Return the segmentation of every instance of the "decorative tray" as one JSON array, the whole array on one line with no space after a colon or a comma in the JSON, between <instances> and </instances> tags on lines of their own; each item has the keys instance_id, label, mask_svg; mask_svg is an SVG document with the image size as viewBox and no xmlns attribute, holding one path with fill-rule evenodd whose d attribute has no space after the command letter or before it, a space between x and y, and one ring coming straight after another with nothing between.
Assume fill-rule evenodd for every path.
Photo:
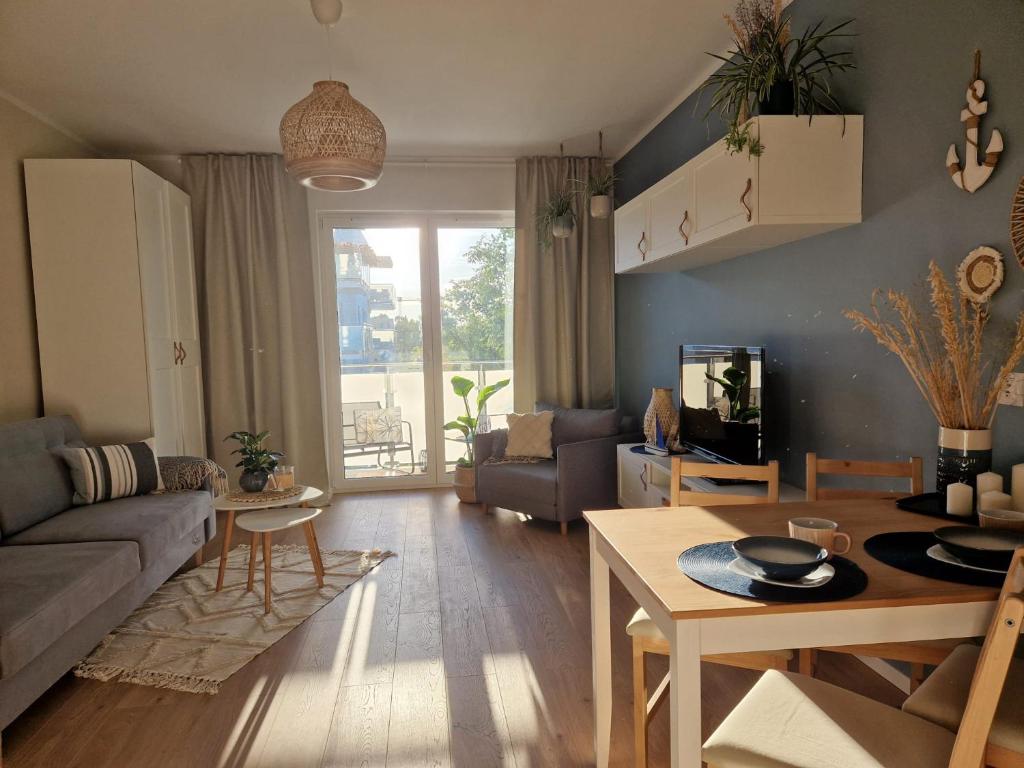
<instances>
[{"instance_id":1,"label":"decorative tray","mask_svg":"<svg viewBox=\"0 0 1024 768\"><path fill-rule=\"evenodd\" d=\"M239 490L230 491L226 496L227 500L234 502L249 503L274 502L301 495L305 490L305 486L296 485L290 488L281 490L266 490L259 492L247 492Z\"/></svg>"},{"instance_id":2,"label":"decorative tray","mask_svg":"<svg viewBox=\"0 0 1024 768\"><path fill-rule=\"evenodd\" d=\"M902 510L964 524L979 525L979 520L976 512L969 516L958 516L950 515L945 512L945 495L937 492L931 492L923 494L901 498L896 501L897 507Z\"/></svg>"}]
</instances>

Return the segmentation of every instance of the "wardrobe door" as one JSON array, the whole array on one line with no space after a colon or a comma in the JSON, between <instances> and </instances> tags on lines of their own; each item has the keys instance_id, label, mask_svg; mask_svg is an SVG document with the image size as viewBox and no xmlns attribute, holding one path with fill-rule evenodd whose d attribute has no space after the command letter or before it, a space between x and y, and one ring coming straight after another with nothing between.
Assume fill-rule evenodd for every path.
<instances>
[{"instance_id":1,"label":"wardrobe door","mask_svg":"<svg viewBox=\"0 0 1024 768\"><path fill-rule=\"evenodd\" d=\"M180 357L175 330L174 285L166 210L166 182L136 163L132 163L136 224L149 379L150 408L157 455L180 455L179 404L177 361Z\"/></svg>"},{"instance_id":2,"label":"wardrobe door","mask_svg":"<svg viewBox=\"0 0 1024 768\"><path fill-rule=\"evenodd\" d=\"M176 336L180 350L178 369L178 385L179 421L181 433L181 451L183 455L206 456L206 443L201 362L191 220L190 200L189 195L167 183L167 217L169 225L169 248L174 280L174 312L176 327Z\"/></svg>"}]
</instances>

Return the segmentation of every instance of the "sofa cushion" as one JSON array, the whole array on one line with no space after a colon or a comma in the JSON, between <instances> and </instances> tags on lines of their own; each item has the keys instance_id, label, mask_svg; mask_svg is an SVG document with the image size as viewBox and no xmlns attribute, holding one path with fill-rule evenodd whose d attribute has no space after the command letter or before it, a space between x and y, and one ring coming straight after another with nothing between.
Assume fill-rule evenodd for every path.
<instances>
[{"instance_id":1,"label":"sofa cushion","mask_svg":"<svg viewBox=\"0 0 1024 768\"><path fill-rule=\"evenodd\" d=\"M613 436L619 434L622 421L622 413L617 409L572 409L541 402L537 402L536 411L552 411L554 415L552 430L552 446L555 450L561 444L572 443Z\"/></svg>"},{"instance_id":2,"label":"sofa cushion","mask_svg":"<svg viewBox=\"0 0 1024 768\"><path fill-rule=\"evenodd\" d=\"M144 440L131 443L91 447L63 447L56 452L68 463L75 489L74 505L87 505L130 496L145 495L164 488L155 451L155 437Z\"/></svg>"},{"instance_id":3,"label":"sofa cushion","mask_svg":"<svg viewBox=\"0 0 1024 768\"><path fill-rule=\"evenodd\" d=\"M138 545L140 561L143 569L158 561L168 549L207 518L211 509L211 496L203 490L124 498L92 505L73 508L3 541L3 544L38 544L95 541L135 541Z\"/></svg>"},{"instance_id":4,"label":"sofa cushion","mask_svg":"<svg viewBox=\"0 0 1024 768\"><path fill-rule=\"evenodd\" d=\"M44 418L0 425L0 536L11 536L71 507L74 490L66 463L54 452L66 445L83 446L77 427L69 416Z\"/></svg>"},{"instance_id":5,"label":"sofa cushion","mask_svg":"<svg viewBox=\"0 0 1024 768\"><path fill-rule=\"evenodd\" d=\"M556 506L557 482L557 463L551 460L534 463L517 463L483 464L478 467L479 492L485 494L487 499L502 500L500 505L515 508L516 502L534 503L549 506Z\"/></svg>"},{"instance_id":6,"label":"sofa cushion","mask_svg":"<svg viewBox=\"0 0 1024 768\"><path fill-rule=\"evenodd\" d=\"M10 677L39 655L58 639L140 574L138 547L135 543L122 541L98 541L83 543L0 547L0 678Z\"/></svg>"},{"instance_id":7,"label":"sofa cushion","mask_svg":"<svg viewBox=\"0 0 1024 768\"><path fill-rule=\"evenodd\" d=\"M537 458L553 458L552 437L553 414L547 411L535 414L521 414L511 413L507 415L508 431L505 451L507 456Z\"/></svg>"}]
</instances>

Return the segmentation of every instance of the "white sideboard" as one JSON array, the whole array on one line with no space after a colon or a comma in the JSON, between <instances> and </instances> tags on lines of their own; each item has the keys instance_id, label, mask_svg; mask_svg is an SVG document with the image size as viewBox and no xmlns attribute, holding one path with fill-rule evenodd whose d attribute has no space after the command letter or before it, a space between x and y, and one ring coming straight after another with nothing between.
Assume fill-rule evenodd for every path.
<instances>
[{"instance_id":1,"label":"white sideboard","mask_svg":"<svg viewBox=\"0 0 1024 768\"><path fill-rule=\"evenodd\" d=\"M671 477L671 458L635 453L631 449L638 444L620 444L617 448L618 502L620 506L627 509L660 507L669 505ZM700 492L758 496L764 494L764 485L755 483L720 485L699 477L686 477L684 481L685 489ZM781 502L804 501L805 491L782 482L780 486L780 498ZM700 462L705 460L695 454L685 454L685 460Z\"/></svg>"},{"instance_id":2,"label":"white sideboard","mask_svg":"<svg viewBox=\"0 0 1024 768\"><path fill-rule=\"evenodd\" d=\"M683 271L861 222L862 213L863 115L802 117L768 116L751 118L749 132L760 139L764 149L760 156L749 156L745 150L731 155L722 139L615 211L615 273Z\"/></svg>"}]
</instances>

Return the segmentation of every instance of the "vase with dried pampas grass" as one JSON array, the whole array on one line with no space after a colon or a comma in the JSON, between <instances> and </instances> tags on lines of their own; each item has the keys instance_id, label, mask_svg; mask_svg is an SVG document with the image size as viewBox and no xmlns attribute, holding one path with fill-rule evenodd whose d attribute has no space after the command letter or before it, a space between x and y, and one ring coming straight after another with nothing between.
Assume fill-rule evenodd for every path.
<instances>
[{"instance_id":1,"label":"vase with dried pampas grass","mask_svg":"<svg viewBox=\"0 0 1024 768\"><path fill-rule=\"evenodd\" d=\"M870 332L881 345L899 357L939 423L937 490L943 493L948 484L958 481L974 485L976 475L989 470L991 465L991 429L996 410L999 392L1024 355L1024 313L1018 316L1013 337L1008 344L986 350L983 343L990 318L988 302L972 302L966 296L958 295L939 267L932 261L929 266L930 311L919 312L905 293L893 290L874 292L871 313L845 309L844 315L853 321L857 330ZM879 308L879 298L888 306L888 314Z\"/></svg>"}]
</instances>

